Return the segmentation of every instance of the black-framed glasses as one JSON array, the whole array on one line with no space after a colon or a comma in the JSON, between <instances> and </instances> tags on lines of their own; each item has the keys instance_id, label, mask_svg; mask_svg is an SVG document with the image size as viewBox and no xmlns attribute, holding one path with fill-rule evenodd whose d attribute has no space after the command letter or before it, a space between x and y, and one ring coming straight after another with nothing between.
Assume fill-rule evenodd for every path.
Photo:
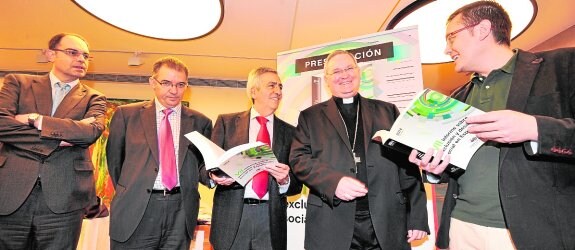
<instances>
[{"instance_id":1,"label":"black-framed glasses","mask_svg":"<svg viewBox=\"0 0 575 250\"><path fill-rule=\"evenodd\" d=\"M470 25L462 27L462 28L456 30L449 33L445 36L446 40L446 41L450 46L453 42L453 38L454 39L456 34L460 33L462 31L467 29L472 28L478 25L480 23L477 23Z\"/></svg>"},{"instance_id":2,"label":"black-framed glasses","mask_svg":"<svg viewBox=\"0 0 575 250\"><path fill-rule=\"evenodd\" d=\"M330 73L326 73L327 75L336 77L340 77L346 73L350 73L351 71L356 69L358 67L354 66L350 66L344 69L337 69L333 71Z\"/></svg>"},{"instance_id":3,"label":"black-framed glasses","mask_svg":"<svg viewBox=\"0 0 575 250\"><path fill-rule=\"evenodd\" d=\"M52 49L50 50L62 52L71 57L77 57L81 55L85 60L89 60L91 59L91 55L89 53L83 52L78 51L78 50L68 48L66 49Z\"/></svg>"},{"instance_id":4,"label":"black-framed glasses","mask_svg":"<svg viewBox=\"0 0 575 250\"><path fill-rule=\"evenodd\" d=\"M159 84L162 88L169 89L175 86L178 89L184 89L187 85L187 83L186 82L182 82L176 83L175 84L169 81L160 81L155 78L156 77L150 77L154 80Z\"/></svg>"}]
</instances>

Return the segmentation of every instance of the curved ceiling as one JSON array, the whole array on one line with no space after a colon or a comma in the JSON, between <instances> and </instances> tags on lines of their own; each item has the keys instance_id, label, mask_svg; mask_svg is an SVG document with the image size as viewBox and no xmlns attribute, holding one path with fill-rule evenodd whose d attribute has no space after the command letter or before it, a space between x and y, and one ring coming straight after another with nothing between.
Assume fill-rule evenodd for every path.
<instances>
[{"instance_id":1,"label":"curved ceiling","mask_svg":"<svg viewBox=\"0 0 575 250\"><path fill-rule=\"evenodd\" d=\"M172 41L150 38L127 32L102 21L86 12L71 1L57 0L19 0L1 2L0 28L4 31L0 39L0 71L49 71L49 64L36 62L36 57L41 49L46 48L47 40L53 35L60 32L79 33L89 41L94 58L89 69L90 73L148 75L153 61L162 56L173 55L185 61L190 68L190 77L213 79L245 80L249 71L254 67L263 66L276 67L276 53L381 31L399 11L413 2L413 0L401 0L393 1L371 0L354 1L346 0L222 0L224 17L219 26L210 34L196 39ZM575 0L550 1L539 0L537 17L529 29L512 42L512 46L528 50L543 43L575 25ZM453 65L447 64L423 65L425 86L447 92L466 80L466 76L452 72ZM128 66L128 60L135 52L141 53L144 64L139 66ZM194 23L172 23L183 29ZM148 15L151 20L156 15Z\"/></svg>"}]
</instances>

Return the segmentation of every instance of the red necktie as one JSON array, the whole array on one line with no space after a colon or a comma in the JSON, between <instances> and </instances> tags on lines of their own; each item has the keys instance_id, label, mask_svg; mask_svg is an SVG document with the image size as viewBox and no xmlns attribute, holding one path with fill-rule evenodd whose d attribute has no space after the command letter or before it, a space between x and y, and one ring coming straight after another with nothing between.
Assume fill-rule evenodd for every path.
<instances>
[{"instance_id":1,"label":"red necktie","mask_svg":"<svg viewBox=\"0 0 575 250\"><path fill-rule=\"evenodd\" d=\"M160 162L162 174L162 182L167 189L170 190L176 186L177 182L176 160L175 153L173 138L171 127L168 117L174 111L168 108L163 110L164 116L161 121L160 126L159 136L159 140Z\"/></svg>"},{"instance_id":2,"label":"red necktie","mask_svg":"<svg viewBox=\"0 0 575 250\"><path fill-rule=\"evenodd\" d=\"M268 177L268 171L263 171L253 176L252 187L253 189L260 199L267 193ZM261 126L257 136L257 141L265 143L270 147L270 136L266 124L268 120L262 116L255 117Z\"/></svg>"}]
</instances>

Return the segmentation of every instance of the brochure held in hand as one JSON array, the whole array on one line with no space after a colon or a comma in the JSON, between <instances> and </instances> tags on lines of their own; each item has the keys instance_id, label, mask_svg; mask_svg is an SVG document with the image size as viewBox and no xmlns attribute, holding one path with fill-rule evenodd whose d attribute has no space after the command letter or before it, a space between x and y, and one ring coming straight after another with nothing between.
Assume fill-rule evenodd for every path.
<instances>
[{"instance_id":1,"label":"brochure held in hand","mask_svg":"<svg viewBox=\"0 0 575 250\"><path fill-rule=\"evenodd\" d=\"M233 179L238 183L243 186L258 173L264 170L264 166L268 164L274 164L278 162L271 148L267 145L261 142L248 143L236 146L226 151L221 148L210 140L197 131L193 131L184 136L193 143L197 147L204 158L206 169L213 172L221 171Z\"/></svg>"},{"instance_id":2,"label":"brochure held in hand","mask_svg":"<svg viewBox=\"0 0 575 250\"><path fill-rule=\"evenodd\" d=\"M453 175L461 175L464 171L473 155L484 143L474 135L467 132L468 125L465 121L468 116L485 113L484 112L469 105L435 91L429 89L425 89L417 95L406 109L402 112L394 123L390 131L382 130L378 131L373 137L374 140L380 141L385 146L404 153L408 154L414 149L418 150L418 158L421 158L428 149L441 150L450 155L450 164L445 170Z\"/></svg>"}]
</instances>

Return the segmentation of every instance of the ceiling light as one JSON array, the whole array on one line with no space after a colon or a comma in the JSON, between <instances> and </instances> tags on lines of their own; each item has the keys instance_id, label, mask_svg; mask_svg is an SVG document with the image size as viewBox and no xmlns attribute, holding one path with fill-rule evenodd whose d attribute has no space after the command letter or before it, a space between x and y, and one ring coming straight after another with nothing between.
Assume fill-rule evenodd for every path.
<instances>
[{"instance_id":1,"label":"ceiling light","mask_svg":"<svg viewBox=\"0 0 575 250\"><path fill-rule=\"evenodd\" d=\"M418 25L420 45L421 63L440 63L452 61L451 58L443 53L446 43L444 38L447 19L449 15L462 6L476 1L470 0L438 0L434 1L428 0L415 1L396 15L390 22L386 29L401 28L416 25ZM535 0L496 0L508 13L512 22L511 40L525 31L535 18L537 10L537 5Z\"/></svg>"},{"instance_id":2,"label":"ceiling light","mask_svg":"<svg viewBox=\"0 0 575 250\"><path fill-rule=\"evenodd\" d=\"M121 29L141 35L155 38L175 40L191 39L203 36L211 32L218 26L221 21L223 13L223 7L220 0L203 0L199 1L189 0L154 1L150 0L73 0L83 9L102 20Z\"/></svg>"}]
</instances>

